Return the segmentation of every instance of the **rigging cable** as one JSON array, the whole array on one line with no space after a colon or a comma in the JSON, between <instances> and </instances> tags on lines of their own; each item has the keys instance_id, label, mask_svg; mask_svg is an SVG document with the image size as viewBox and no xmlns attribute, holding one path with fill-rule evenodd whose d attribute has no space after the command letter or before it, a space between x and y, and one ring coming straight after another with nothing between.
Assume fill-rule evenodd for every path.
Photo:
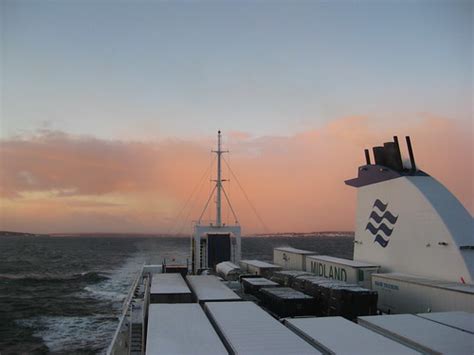
<instances>
[{"instance_id":1,"label":"rigging cable","mask_svg":"<svg viewBox=\"0 0 474 355\"><path fill-rule=\"evenodd\" d=\"M182 214L185 210L195 193L201 190L204 179L210 171L212 168L216 159L215 157L210 163L204 173L199 180L198 184L196 184L192 192L180 210L180 211L174 220L174 221L171 228L169 229L168 234L170 234L178 225L179 220ZM189 212L183 223L183 225L189 216ZM191 210L192 210L192 206L194 206L194 202L191 206ZM182 228L179 229L182 230Z\"/></svg>"},{"instance_id":2,"label":"rigging cable","mask_svg":"<svg viewBox=\"0 0 474 355\"><path fill-rule=\"evenodd\" d=\"M223 156L223 159L229 170L231 174L237 183L243 194L253 211L266 233L270 233L269 229L263 221L256 209L250 200L248 196L240 183L240 182L230 166L227 162L225 158Z\"/></svg>"},{"instance_id":3,"label":"rigging cable","mask_svg":"<svg viewBox=\"0 0 474 355\"><path fill-rule=\"evenodd\" d=\"M222 190L224 193L224 195L227 201L229 207L232 212L233 216L234 216L235 222L236 224L240 223L238 221L238 219L234 210L230 202L230 200L224 188L222 186Z\"/></svg>"}]
</instances>

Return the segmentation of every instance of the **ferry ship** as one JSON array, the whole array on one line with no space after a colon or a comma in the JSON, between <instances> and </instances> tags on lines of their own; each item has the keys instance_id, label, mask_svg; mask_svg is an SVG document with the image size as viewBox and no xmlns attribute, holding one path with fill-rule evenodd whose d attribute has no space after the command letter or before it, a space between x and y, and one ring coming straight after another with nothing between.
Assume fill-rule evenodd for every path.
<instances>
[{"instance_id":1,"label":"ferry ship","mask_svg":"<svg viewBox=\"0 0 474 355\"><path fill-rule=\"evenodd\" d=\"M446 188L427 173L417 169L410 138L405 137L411 166L404 168L398 138L373 148L373 163L369 150L365 150L366 163L359 167L357 177L346 181L347 185L357 188L357 209L353 261L288 247L275 248L273 263L251 260L241 260L241 229L239 224L225 226L221 217L221 197L227 198L221 174L222 144L219 130L217 146L217 175L214 188L206 204L215 196L216 202L216 223L203 224L200 217L195 225L190 245L191 263L152 265L145 265L126 299L117 329L107 354L416 354L474 354L474 253L473 220L470 214Z\"/></svg>"}]
</instances>

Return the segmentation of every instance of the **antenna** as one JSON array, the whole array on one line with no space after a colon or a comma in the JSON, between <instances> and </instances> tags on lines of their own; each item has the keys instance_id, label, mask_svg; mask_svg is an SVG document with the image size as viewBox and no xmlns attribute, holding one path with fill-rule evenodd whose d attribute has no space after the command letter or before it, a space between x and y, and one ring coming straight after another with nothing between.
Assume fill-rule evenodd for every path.
<instances>
[{"instance_id":1,"label":"antenna","mask_svg":"<svg viewBox=\"0 0 474 355\"><path fill-rule=\"evenodd\" d=\"M221 132L219 129L218 134L218 143L217 150L212 152L217 153L217 179L215 180L216 184L216 220L216 224L218 227L222 226L221 209L221 201L222 183L223 181L221 175L221 155L229 151L222 151L221 140Z\"/></svg>"}]
</instances>

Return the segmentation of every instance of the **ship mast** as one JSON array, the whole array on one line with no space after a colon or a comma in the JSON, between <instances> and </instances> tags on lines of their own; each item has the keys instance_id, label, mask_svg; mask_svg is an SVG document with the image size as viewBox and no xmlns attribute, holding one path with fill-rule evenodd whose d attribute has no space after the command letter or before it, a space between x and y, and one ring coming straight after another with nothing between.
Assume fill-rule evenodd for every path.
<instances>
[{"instance_id":1,"label":"ship mast","mask_svg":"<svg viewBox=\"0 0 474 355\"><path fill-rule=\"evenodd\" d=\"M215 182L215 186L210 194L202 212L194 227L194 231L191 244L192 266L193 274L205 268L214 268L217 263L224 261L230 261L237 264L241 258L241 228L223 185L226 180L222 178L222 154L229 152L222 149L222 140L221 131L218 130L217 150L212 150L212 153L217 153L217 172L216 179L211 181ZM201 224L201 220L213 197L215 197L216 207L216 213L215 224L211 223L205 225ZM224 197L229 205L229 208L235 218L235 225L228 225L222 221L222 197Z\"/></svg>"},{"instance_id":2,"label":"ship mast","mask_svg":"<svg viewBox=\"0 0 474 355\"><path fill-rule=\"evenodd\" d=\"M218 227L222 227L221 208L221 200L222 182L223 182L221 174L221 158L222 154L228 152L222 150L221 141L221 132L219 129L218 134L218 145L217 150L212 152L217 153L217 179L215 180L216 184L216 224Z\"/></svg>"}]
</instances>

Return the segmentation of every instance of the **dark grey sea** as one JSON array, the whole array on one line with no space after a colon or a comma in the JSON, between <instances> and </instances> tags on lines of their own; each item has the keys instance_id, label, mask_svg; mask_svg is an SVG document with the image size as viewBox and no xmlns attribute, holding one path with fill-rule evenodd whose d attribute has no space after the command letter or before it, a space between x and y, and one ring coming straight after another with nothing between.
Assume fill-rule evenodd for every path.
<instances>
[{"instance_id":1,"label":"dark grey sea","mask_svg":"<svg viewBox=\"0 0 474 355\"><path fill-rule=\"evenodd\" d=\"M142 264L147 263L160 263L165 259L169 262L173 260L185 260L189 255L189 239L165 237L122 237L85 236L77 237L16 237L0 236L0 351L1 355L22 353L85 354L105 353L117 325L123 301ZM315 251L321 254L352 258L353 250L353 236L325 236L308 237L245 237L242 241L242 257L271 261L273 248L277 246L288 246Z\"/></svg>"}]
</instances>

